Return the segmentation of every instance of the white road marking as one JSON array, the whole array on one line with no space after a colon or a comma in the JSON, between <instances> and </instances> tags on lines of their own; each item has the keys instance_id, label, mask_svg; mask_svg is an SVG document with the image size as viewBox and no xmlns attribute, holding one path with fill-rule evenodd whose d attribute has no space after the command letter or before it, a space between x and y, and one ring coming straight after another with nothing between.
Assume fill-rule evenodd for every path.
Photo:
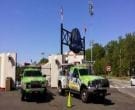
<instances>
[{"instance_id":1,"label":"white road marking","mask_svg":"<svg viewBox=\"0 0 135 110\"><path fill-rule=\"evenodd\" d=\"M110 88L135 88L135 86L126 85L124 86L112 85L110 85Z\"/></svg>"}]
</instances>

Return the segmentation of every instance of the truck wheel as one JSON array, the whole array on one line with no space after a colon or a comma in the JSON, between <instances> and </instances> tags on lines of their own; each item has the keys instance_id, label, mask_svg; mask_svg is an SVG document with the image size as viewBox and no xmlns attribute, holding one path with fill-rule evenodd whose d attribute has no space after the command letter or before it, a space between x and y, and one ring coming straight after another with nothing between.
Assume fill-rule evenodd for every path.
<instances>
[{"instance_id":1,"label":"truck wheel","mask_svg":"<svg viewBox=\"0 0 135 110\"><path fill-rule=\"evenodd\" d=\"M63 91L62 87L60 83L58 86L58 91L59 95L64 95L64 89Z\"/></svg>"},{"instance_id":2,"label":"truck wheel","mask_svg":"<svg viewBox=\"0 0 135 110\"><path fill-rule=\"evenodd\" d=\"M130 82L131 86L133 86L132 81Z\"/></svg>"},{"instance_id":3,"label":"truck wheel","mask_svg":"<svg viewBox=\"0 0 135 110\"><path fill-rule=\"evenodd\" d=\"M105 95L104 93L101 97L100 95L100 99L102 100L105 100Z\"/></svg>"},{"instance_id":4,"label":"truck wheel","mask_svg":"<svg viewBox=\"0 0 135 110\"><path fill-rule=\"evenodd\" d=\"M81 92L81 98L82 102L87 103L88 101L88 94L87 89L83 89Z\"/></svg>"},{"instance_id":5,"label":"truck wheel","mask_svg":"<svg viewBox=\"0 0 135 110\"><path fill-rule=\"evenodd\" d=\"M46 94L47 92L47 88L44 88L44 92L42 93Z\"/></svg>"},{"instance_id":6,"label":"truck wheel","mask_svg":"<svg viewBox=\"0 0 135 110\"><path fill-rule=\"evenodd\" d=\"M25 93L23 91L21 94L21 101L25 101Z\"/></svg>"}]
</instances>

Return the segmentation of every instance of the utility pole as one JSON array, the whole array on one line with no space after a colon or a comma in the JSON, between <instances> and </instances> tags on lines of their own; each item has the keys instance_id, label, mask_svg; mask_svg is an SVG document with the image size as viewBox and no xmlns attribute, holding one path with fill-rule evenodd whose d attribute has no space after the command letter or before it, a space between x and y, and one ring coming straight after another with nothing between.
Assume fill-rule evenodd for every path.
<instances>
[{"instance_id":1,"label":"utility pole","mask_svg":"<svg viewBox=\"0 0 135 110\"><path fill-rule=\"evenodd\" d=\"M93 72L93 62L94 64L93 57L93 42L95 41L91 40L90 43L90 52L91 50L90 55L91 55L90 58L91 56L90 61L90 67L92 74Z\"/></svg>"},{"instance_id":2,"label":"utility pole","mask_svg":"<svg viewBox=\"0 0 135 110\"><path fill-rule=\"evenodd\" d=\"M88 6L89 10L90 17L91 16L95 15L94 14L94 11L93 0L89 0L88 3L89 8ZM90 41L91 55L90 63L91 65L91 70L93 73L93 40Z\"/></svg>"},{"instance_id":3,"label":"utility pole","mask_svg":"<svg viewBox=\"0 0 135 110\"><path fill-rule=\"evenodd\" d=\"M90 42L91 54L91 60L90 61L92 65L93 62L93 45L94 41L92 39Z\"/></svg>"},{"instance_id":4,"label":"utility pole","mask_svg":"<svg viewBox=\"0 0 135 110\"><path fill-rule=\"evenodd\" d=\"M94 7L93 4L93 0L89 0L88 3L89 8L89 12L90 16L93 16L94 14L94 10L93 12ZM93 49L92 51L93 45L93 40L90 41L91 53L91 65L93 62Z\"/></svg>"},{"instance_id":5,"label":"utility pole","mask_svg":"<svg viewBox=\"0 0 135 110\"><path fill-rule=\"evenodd\" d=\"M120 76L121 74L121 48L120 50Z\"/></svg>"},{"instance_id":6,"label":"utility pole","mask_svg":"<svg viewBox=\"0 0 135 110\"><path fill-rule=\"evenodd\" d=\"M93 0L89 0L88 2L89 8L89 12L90 16L93 16L94 14L94 9Z\"/></svg>"},{"instance_id":7,"label":"utility pole","mask_svg":"<svg viewBox=\"0 0 135 110\"><path fill-rule=\"evenodd\" d=\"M42 57L44 58L45 53L43 52L41 52Z\"/></svg>"},{"instance_id":8,"label":"utility pole","mask_svg":"<svg viewBox=\"0 0 135 110\"><path fill-rule=\"evenodd\" d=\"M94 9L93 0L89 0L88 3L89 8L89 12L90 16L93 16L94 14ZM90 41L91 53L91 65L93 62L93 54L92 56L93 53L93 49L92 51L93 45L93 40Z\"/></svg>"}]
</instances>

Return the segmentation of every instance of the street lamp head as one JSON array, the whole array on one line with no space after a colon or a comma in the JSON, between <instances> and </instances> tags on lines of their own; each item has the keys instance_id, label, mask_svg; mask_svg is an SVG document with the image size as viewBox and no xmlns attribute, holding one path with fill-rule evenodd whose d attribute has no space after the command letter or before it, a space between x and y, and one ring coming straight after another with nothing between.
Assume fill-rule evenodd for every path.
<instances>
[{"instance_id":1,"label":"street lamp head","mask_svg":"<svg viewBox=\"0 0 135 110\"><path fill-rule=\"evenodd\" d=\"M94 8L93 1L91 0L89 0L89 12L90 16L93 16L94 14Z\"/></svg>"},{"instance_id":2,"label":"street lamp head","mask_svg":"<svg viewBox=\"0 0 135 110\"><path fill-rule=\"evenodd\" d=\"M41 51L41 55L44 55L46 53L42 52Z\"/></svg>"}]
</instances>

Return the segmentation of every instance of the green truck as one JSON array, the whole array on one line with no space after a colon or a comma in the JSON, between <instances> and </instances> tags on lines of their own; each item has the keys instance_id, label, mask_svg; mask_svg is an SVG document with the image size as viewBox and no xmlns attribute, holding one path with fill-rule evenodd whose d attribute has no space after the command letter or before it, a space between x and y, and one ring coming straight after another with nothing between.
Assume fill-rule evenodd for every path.
<instances>
[{"instance_id":1,"label":"green truck","mask_svg":"<svg viewBox=\"0 0 135 110\"><path fill-rule=\"evenodd\" d=\"M89 67L83 64L84 65L77 65L70 67L69 72L68 78L67 76L64 77L67 77L66 82L65 80L63 81L64 80L59 80L58 84L58 88L60 92L64 92L64 90L69 89L70 92L75 94L79 94L81 98L84 103L88 102L92 96L96 96L101 98L104 99L106 95L110 94L107 91L109 87L109 83L108 79L105 78L100 76L95 75L94 76L91 72ZM65 85L69 85L68 86L68 88L63 88L66 87L67 87L67 86L63 86ZM67 82L66 84L64 83Z\"/></svg>"},{"instance_id":2,"label":"green truck","mask_svg":"<svg viewBox=\"0 0 135 110\"><path fill-rule=\"evenodd\" d=\"M23 72L23 74L21 78L21 100L23 101L30 95L34 93L39 94L45 95L45 94L47 87L47 81L45 77L46 76L43 76L40 70L40 69L33 67L27 67L29 68L25 68Z\"/></svg>"}]
</instances>

